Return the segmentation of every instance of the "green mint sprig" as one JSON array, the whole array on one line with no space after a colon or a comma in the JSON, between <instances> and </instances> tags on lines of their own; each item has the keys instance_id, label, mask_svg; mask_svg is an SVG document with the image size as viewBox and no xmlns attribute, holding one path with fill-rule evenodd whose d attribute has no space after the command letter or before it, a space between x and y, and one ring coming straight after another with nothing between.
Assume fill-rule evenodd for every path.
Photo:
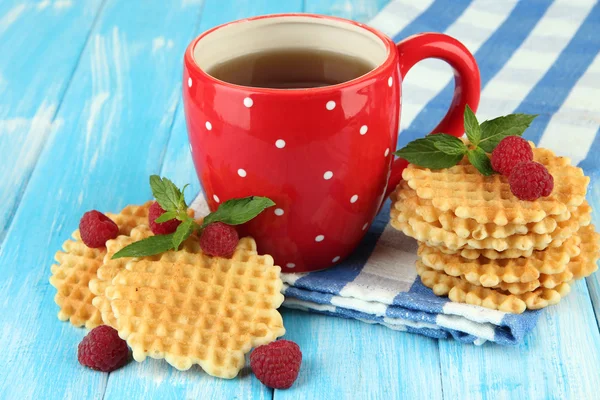
<instances>
[{"instance_id":1,"label":"green mint sprig","mask_svg":"<svg viewBox=\"0 0 600 400\"><path fill-rule=\"evenodd\" d=\"M205 217L201 226L187 214L188 206L185 201L184 192L186 185L180 190L173 182L166 178L162 178L153 174L150 178L150 185L155 199L165 212L154 221L160 223L176 219L181 222L174 233L165 235L155 235L128 245L113 255L112 259L124 257L139 257L156 255L171 250L178 250L181 244L195 231L201 231L209 224L215 222L221 222L231 225L237 225L245 223L253 219L264 210L275 205L273 201L266 197L253 196L236 199L231 199L221 204L218 209Z\"/></svg>"},{"instance_id":2,"label":"green mint sprig","mask_svg":"<svg viewBox=\"0 0 600 400\"><path fill-rule=\"evenodd\" d=\"M403 148L393 153L413 164L426 168L435 169L449 168L459 163L465 155L472 165L485 176L489 176L495 173L487 153L491 153L501 140L508 136L521 136L537 116L526 114L512 114L479 123L471 108L467 105L464 112L464 125L466 135L470 143L466 144L460 139L451 135L440 133L429 135L424 138L415 140L409 143Z\"/></svg>"}]
</instances>

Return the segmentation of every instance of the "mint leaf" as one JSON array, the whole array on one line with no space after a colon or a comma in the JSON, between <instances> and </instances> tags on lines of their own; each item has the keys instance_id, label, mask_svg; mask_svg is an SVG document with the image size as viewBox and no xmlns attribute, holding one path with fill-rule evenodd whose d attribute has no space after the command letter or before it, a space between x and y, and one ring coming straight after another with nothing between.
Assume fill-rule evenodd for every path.
<instances>
[{"instance_id":1,"label":"mint leaf","mask_svg":"<svg viewBox=\"0 0 600 400\"><path fill-rule=\"evenodd\" d=\"M184 193L186 188L189 187L189 184L185 184L181 190L181 193L179 201L179 208L184 210L187 209L187 205L185 201L185 197Z\"/></svg>"},{"instance_id":2,"label":"mint leaf","mask_svg":"<svg viewBox=\"0 0 600 400\"><path fill-rule=\"evenodd\" d=\"M404 159L411 163L425 168L438 169L448 168L457 164L462 158L463 154L448 154L436 147L436 143L449 142L455 140L460 140L450 135L444 134L433 134L421 139L415 140L409 143L403 148L395 152L395 155ZM438 146L444 147L444 145L438 144Z\"/></svg>"},{"instance_id":3,"label":"mint leaf","mask_svg":"<svg viewBox=\"0 0 600 400\"><path fill-rule=\"evenodd\" d=\"M442 136L445 140L438 140L434 141L434 146L439 150L448 155L463 155L467 152L468 148L460 139L450 135L443 134L439 134L435 136Z\"/></svg>"},{"instance_id":4,"label":"mint leaf","mask_svg":"<svg viewBox=\"0 0 600 400\"><path fill-rule=\"evenodd\" d=\"M159 223L163 223L173 219L177 218L178 214L178 212L176 211L168 211L164 213L157 218L156 218L154 222Z\"/></svg>"},{"instance_id":5,"label":"mint leaf","mask_svg":"<svg viewBox=\"0 0 600 400\"><path fill-rule=\"evenodd\" d=\"M468 104L467 104L464 111L464 126L467 137L472 145L477 146L481 139L481 133L480 126L474 113Z\"/></svg>"},{"instance_id":6,"label":"mint leaf","mask_svg":"<svg viewBox=\"0 0 600 400\"><path fill-rule=\"evenodd\" d=\"M180 202L182 195L181 191L173 184L173 182L166 178L161 178L155 174L150 177L150 184L154 197L161 207L166 211L173 211L180 208Z\"/></svg>"},{"instance_id":7,"label":"mint leaf","mask_svg":"<svg viewBox=\"0 0 600 400\"><path fill-rule=\"evenodd\" d=\"M489 158L485 151L479 147L472 150L468 150L467 155L469 161L479 172L485 176L489 176L494 174L495 172L493 169Z\"/></svg>"},{"instance_id":8,"label":"mint leaf","mask_svg":"<svg viewBox=\"0 0 600 400\"><path fill-rule=\"evenodd\" d=\"M172 244L174 249L178 251L180 244L184 241L190 236L193 231L196 224L191 218L181 223L177 228L174 234L173 233Z\"/></svg>"},{"instance_id":9,"label":"mint leaf","mask_svg":"<svg viewBox=\"0 0 600 400\"><path fill-rule=\"evenodd\" d=\"M135 242L125 247L113 255L111 259L115 259L125 257L137 257L150 256L162 253L172 249L173 247L173 238L174 234L170 234L168 235L160 235L152 236L137 242Z\"/></svg>"},{"instance_id":10,"label":"mint leaf","mask_svg":"<svg viewBox=\"0 0 600 400\"><path fill-rule=\"evenodd\" d=\"M251 196L246 198L232 199L222 203L216 211L206 216L203 221L202 228L213 222L222 222L229 225L237 225L242 224L252 219L262 212L264 209L276 205L273 201L265 197Z\"/></svg>"},{"instance_id":11,"label":"mint leaf","mask_svg":"<svg viewBox=\"0 0 600 400\"><path fill-rule=\"evenodd\" d=\"M478 145L480 147L486 152L491 153L496 146L504 137L511 136L521 136L531 123L538 115L520 114L511 114L505 116L496 118L491 120L485 121L480 125L481 133L481 139Z\"/></svg>"}]
</instances>

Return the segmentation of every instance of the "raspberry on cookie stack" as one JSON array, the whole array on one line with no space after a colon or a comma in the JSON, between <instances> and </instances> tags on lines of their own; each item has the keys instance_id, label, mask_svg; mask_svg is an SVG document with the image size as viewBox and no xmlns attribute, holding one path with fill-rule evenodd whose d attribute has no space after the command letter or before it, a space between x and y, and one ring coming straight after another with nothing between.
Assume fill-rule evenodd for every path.
<instances>
[{"instance_id":1,"label":"raspberry on cookie stack","mask_svg":"<svg viewBox=\"0 0 600 400\"><path fill-rule=\"evenodd\" d=\"M571 281L591 275L597 268L597 261L600 257L599 236L591 222L591 209L585 199L589 178L567 158L557 156L548 149L537 148L518 137L508 137L498 144L490 163L499 174L485 176L464 157L457 165L443 169L428 169L411 164L403 172L403 180L392 196L391 224L396 228L419 241L417 270L423 284L431 288L438 295L448 295L451 301L472 304L513 313L521 313L528 309L538 309L558 303L570 290Z\"/></svg>"}]
</instances>

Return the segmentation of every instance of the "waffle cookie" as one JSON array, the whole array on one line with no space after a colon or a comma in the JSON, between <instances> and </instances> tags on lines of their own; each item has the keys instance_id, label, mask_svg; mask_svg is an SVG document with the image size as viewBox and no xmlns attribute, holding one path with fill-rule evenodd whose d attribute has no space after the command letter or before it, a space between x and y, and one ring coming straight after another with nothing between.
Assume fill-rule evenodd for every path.
<instances>
[{"instance_id":1,"label":"waffle cookie","mask_svg":"<svg viewBox=\"0 0 600 400\"><path fill-rule=\"evenodd\" d=\"M480 224L492 223L499 226L510 224L522 225L541 221L548 216L559 216L569 213L569 208L579 206L584 202L589 180L580 168L572 166L569 158L559 157L547 149L533 148L534 160L546 166L554 180L554 188L550 196L541 198L534 202L520 201L511 193L507 178L500 175L485 177L465 159L454 167L438 170L431 170L410 164L403 172L403 178L421 199L428 199L435 208L443 212L450 211L459 218L473 219Z\"/></svg>"},{"instance_id":2,"label":"waffle cookie","mask_svg":"<svg viewBox=\"0 0 600 400\"><path fill-rule=\"evenodd\" d=\"M79 327L84 326L88 329L92 329L97 326L102 324L102 319L99 310L92 305L93 294L88 289L88 281L96 275L97 270L102 264L105 252L104 248L89 248L82 242L78 229L72 235L72 239L65 241L61 251L57 252L55 256L56 264L51 266L51 276L48 282L58 290L54 299L59 308L58 317L61 321L69 321L75 326Z\"/></svg>"},{"instance_id":3,"label":"waffle cookie","mask_svg":"<svg viewBox=\"0 0 600 400\"><path fill-rule=\"evenodd\" d=\"M463 249L482 250L486 249L500 252L510 249L526 251L531 250L542 250L548 247L558 247L583 225L589 224L591 220L591 209L586 201L572 212L568 220L558 222L556 228L550 233L543 234L529 233L509 236L504 238L496 238L490 237L480 240L469 238L462 238L454 232L444 229L439 222L427 222L415 212L415 203L409 199L394 202L394 208L397 212L392 213L393 223L399 229L419 240L431 246L440 246L454 251ZM407 229L406 224L410 225L411 229ZM412 199L416 198L415 194Z\"/></svg>"},{"instance_id":4,"label":"waffle cookie","mask_svg":"<svg viewBox=\"0 0 600 400\"><path fill-rule=\"evenodd\" d=\"M534 251L531 257L521 257L508 259L496 260L480 257L474 260L468 259L455 254L446 254L438 249L428 246L422 242L419 246L418 255L425 266L435 270L442 271L451 276L463 277L471 283L487 287L495 287L503 283L526 283L539 282L540 276L560 274L565 271L569 262L580 254L580 248L581 238L577 234L565 241L561 247L550 248L545 251Z\"/></svg>"},{"instance_id":5,"label":"waffle cookie","mask_svg":"<svg viewBox=\"0 0 600 400\"><path fill-rule=\"evenodd\" d=\"M518 295L514 295L502 290L486 288L472 284L460 278L450 276L442 272L431 269L425 266L421 261L417 261L417 272L421 278L421 282L426 286L432 289L437 296L448 296L451 301L481 306L501 311L519 314L528 309L535 310L556 304L571 291L569 283L562 283L552 289L540 288L533 291Z\"/></svg>"},{"instance_id":6,"label":"waffle cookie","mask_svg":"<svg viewBox=\"0 0 600 400\"><path fill-rule=\"evenodd\" d=\"M89 285L90 290L95 296L91 303L100 311L103 323L116 329L116 321L109 302L105 295L105 290L115 276L122 270L131 258L125 257L112 260L112 256L121 249L132 243L146 238L153 235L150 228L145 225L141 225L130 231L130 236L126 235L121 235L114 239L107 241L106 246L106 252L103 260L103 264L98 269L96 276L90 280Z\"/></svg>"},{"instance_id":7,"label":"waffle cookie","mask_svg":"<svg viewBox=\"0 0 600 400\"><path fill-rule=\"evenodd\" d=\"M148 356L155 358L163 358L177 369L186 370L197 363L210 375L225 378L234 378L245 363L244 356L252 347L268 343L285 333L281 316L277 310L283 301L280 267L274 266L272 256L258 256L254 240L250 238L241 238L232 259L206 256L201 252L197 236L192 235L178 252L170 251L162 254L157 260L133 259L112 279L105 292L115 316L118 333L132 349L135 360L142 361Z\"/></svg>"},{"instance_id":8,"label":"waffle cookie","mask_svg":"<svg viewBox=\"0 0 600 400\"><path fill-rule=\"evenodd\" d=\"M89 330L103 323L100 312L91 302L95 296L90 291L88 287L89 282L96 277L97 271L102 264L106 252L105 248L88 248L82 241L77 229L70 239L64 242L62 251L57 252L55 256L56 264L51 266L50 284L58 290L54 300L59 307L58 318L63 321L69 320L75 326L84 326ZM127 206L118 214L107 213L106 215L118 225L120 234L128 234L141 221L147 219L150 201L142 206Z\"/></svg>"}]
</instances>

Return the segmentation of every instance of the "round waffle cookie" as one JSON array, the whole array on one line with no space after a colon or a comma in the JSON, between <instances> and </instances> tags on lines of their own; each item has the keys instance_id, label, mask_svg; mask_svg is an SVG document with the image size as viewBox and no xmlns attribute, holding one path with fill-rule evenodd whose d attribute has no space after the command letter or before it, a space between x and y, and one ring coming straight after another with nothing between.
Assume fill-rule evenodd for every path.
<instances>
[{"instance_id":1,"label":"round waffle cookie","mask_svg":"<svg viewBox=\"0 0 600 400\"><path fill-rule=\"evenodd\" d=\"M103 263L98 269L95 277L92 278L89 283L89 289L96 296L92 300L92 304L100 311L102 320L104 324L116 328L116 321L108 300L105 296L105 289L112 280L125 266L132 258L124 257L112 260L112 256L119 251L128 245L154 235L147 225L148 221L147 215L144 220L138 222L137 228L106 242L106 251L103 259ZM188 215L193 217L193 211L188 208ZM155 259L160 256L146 257L148 259Z\"/></svg>"},{"instance_id":2,"label":"round waffle cookie","mask_svg":"<svg viewBox=\"0 0 600 400\"><path fill-rule=\"evenodd\" d=\"M232 258L210 257L202 253L197 236L192 235L177 252L171 251L164 253L156 260L142 258L129 260L124 269L118 272L106 289L105 293L116 319L118 333L132 349L134 360L142 361L148 356L159 359L163 358L177 369L186 370L197 363L210 375L225 378L234 378L245 363L245 354L253 347L271 342L285 333L281 316L277 310L283 301L280 267L274 266L272 256L258 256L254 240L247 237L241 239Z\"/></svg>"},{"instance_id":3,"label":"round waffle cookie","mask_svg":"<svg viewBox=\"0 0 600 400\"><path fill-rule=\"evenodd\" d=\"M417 260L417 272L421 278L421 282L426 286L432 289L437 296L448 296L451 301L470 304L511 313L519 314L528 309L540 309L557 303L570 292L570 283L562 283L553 289L539 288L533 291L518 295L514 295L502 290L487 288L469 283L461 278L450 276L442 272L428 268L421 262Z\"/></svg>"},{"instance_id":4,"label":"round waffle cookie","mask_svg":"<svg viewBox=\"0 0 600 400\"><path fill-rule=\"evenodd\" d=\"M63 321L69 320L74 326L85 326L88 330L102 324L101 312L91 303L95 295L88 288L89 281L95 278L97 271L102 264L106 252L106 248L89 248L82 241L78 230L76 230L70 239L64 242L62 251L58 251L55 256L56 264L51 266L52 274L49 281L57 290L54 300L59 307L58 318ZM118 225L120 234L127 235L141 221L146 221L150 202L140 206L127 206L118 214L107 213L106 215Z\"/></svg>"},{"instance_id":5,"label":"round waffle cookie","mask_svg":"<svg viewBox=\"0 0 600 400\"><path fill-rule=\"evenodd\" d=\"M427 222L416 212L417 205L416 200L418 199L414 190L408 188L406 184L401 184L399 192L403 193L395 196L394 209L398 212L392 212L392 224L406 234L431 246L440 246L450 250L470 249L479 250L488 249L500 252L512 249L524 251L533 250L543 250L549 246L558 247L583 225L588 225L591 220L591 209L586 201L573 210L569 219L558 222L555 228L552 232L544 234L530 233L513 235L503 238L490 237L480 240L469 238L464 238L458 235L453 231L446 230L439 221ZM406 224L410 225L410 229L406 229Z\"/></svg>"},{"instance_id":6,"label":"round waffle cookie","mask_svg":"<svg viewBox=\"0 0 600 400\"><path fill-rule=\"evenodd\" d=\"M481 224L474 219L470 218L458 218L452 211L441 211L433 206L431 200L419 198L414 190L410 188L406 182L402 181L395 191L393 195L396 202L401 201L409 203L414 209L414 212L426 222L439 225L447 231L453 232L459 237L465 239L474 239L478 241L489 238L493 238L500 239L515 235L523 235L528 233L541 235L553 233L559 223L571 219L571 212L577 210L580 216L585 216L589 219L591 211L591 207L585 202L579 207L571 207L568 212L558 215L548 216L540 221L527 224L509 224L500 226L493 223Z\"/></svg>"},{"instance_id":7,"label":"round waffle cookie","mask_svg":"<svg viewBox=\"0 0 600 400\"><path fill-rule=\"evenodd\" d=\"M480 224L492 223L501 226L509 224L523 225L541 221L548 216L568 213L570 207L578 207L584 202L589 180L580 168L572 166L569 158L559 157L549 150L533 148L534 160L546 166L554 180L554 188L550 196L531 202L519 200L511 193L507 178L500 175L488 177L483 175L465 159L454 167L438 170L431 170L410 164L403 172L403 177L410 187L415 190L419 198L431 200L432 205L440 211L450 211L460 218L473 219Z\"/></svg>"},{"instance_id":8,"label":"round waffle cookie","mask_svg":"<svg viewBox=\"0 0 600 400\"><path fill-rule=\"evenodd\" d=\"M533 283L540 287L540 277L549 276L563 273L567 268L569 262L580 254L580 247L581 239L578 234L564 242L562 246L541 251L534 251L531 257L524 257L496 260L480 257L474 260L464 258L456 254L446 254L438 249L420 243L418 253L424 265L435 270L443 271L450 276L463 277L471 283L486 287L495 287L503 283L513 284L518 283Z\"/></svg>"}]
</instances>

